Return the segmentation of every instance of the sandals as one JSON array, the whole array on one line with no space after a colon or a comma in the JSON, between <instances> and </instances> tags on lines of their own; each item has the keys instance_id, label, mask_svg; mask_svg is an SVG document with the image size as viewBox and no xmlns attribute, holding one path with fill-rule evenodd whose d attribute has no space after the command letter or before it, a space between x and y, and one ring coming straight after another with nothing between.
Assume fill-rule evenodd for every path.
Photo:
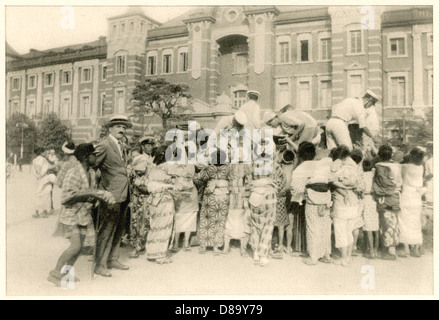
<instances>
[{"instance_id":1,"label":"sandals","mask_svg":"<svg viewBox=\"0 0 439 320\"><path fill-rule=\"evenodd\" d=\"M269 260L265 258L261 258L259 262L259 266L264 267L268 265L270 261Z\"/></svg>"},{"instance_id":2,"label":"sandals","mask_svg":"<svg viewBox=\"0 0 439 320\"><path fill-rule=\"evenodd\" d=\"M205 254L206 252L206 248L204 247L200 247L199 252L199 254Z\"/></svg>"},{"instance_id":3,"label":"sandals","mask_svg":"<svg viewBox=\"0 0 439 320\"><path fill-rule=\"evenodd\" d=\"M369 253L366 253L362 256L365 258L369 260L373 260L376 259L375 255L373 255Z\"/></svg>"},{"instance_id":4,"label":"sandals","mask_svg":"<svg viewBox=\"0 0 439 320\"><path fill-rule=\"evenodd\" d=\"M168 256L167 258L161 259L156 259L156 263L160 265L167 264L173 263L172 262L172 261Z\"/></svg>"},{"instance_id":5,"label":"sandals","mask_svg":"<svg viewBox=\"0 0 439 320\"><path fill-rule=\"evenodd\" d=\"M249 255L246 250L241 250L241 251L240 253L242 257L249 257Z\"/></svg>"},{"instance_id":6,"label":"sandals","mask_svg":"<svg viewBox=\"0 0 439 320\"><path fill-rule=\"evenodd\" d=\"M320 261L327 264L331 264L333 263L333 259L332 258L324 257L320 259Z\"/></svg>"},{"instance_id":7,"label":"sandals","mask_svg":"<svg viewBox=\"0 0 439 320\"><path fill-rule=\"evenodd\" d=\"M139 257L139 252L136 250L134 250L130 253L129 258L131 259L135 259Z\"/></svg>"},{"instance_id":8,"label":"sandals","mask_svg":"<svg viewBox=\"0 0 439 320\"><path fill-rule=\"evenodd\" d=\"M185 252L191 252L192 250L190 246L185 246L184 249Z\"/></svg>"}]
</instances>

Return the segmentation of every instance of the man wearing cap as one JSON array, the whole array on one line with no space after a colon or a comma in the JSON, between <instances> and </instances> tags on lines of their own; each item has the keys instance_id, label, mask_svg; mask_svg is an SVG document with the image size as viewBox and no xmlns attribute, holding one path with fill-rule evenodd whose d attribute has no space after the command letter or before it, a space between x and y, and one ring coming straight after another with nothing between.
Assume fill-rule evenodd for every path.
<instances>
[{"instance_id":1,"label":"man wearing cap","mask_svg":"<svg viewBox=\"0 0 439 320\"><path fill-rule=\"evenodd\" d=\"M354 121L358 122L360 129L376 143L380 143L377 137L373 135L367 126L365 118L365 110L373 106L380 99L377 95L368 89L363 98L347 98L340 103L332 107L332 115L326 125L326 130L327 148L332 149L343 144L347 146L351 151L353 147L352 142L348 128L348 124Z\"/></svg>"},{"instance_id":2,"label":"man wearing cap","mask_svg":"<svg viewBox=\"0 0 439 320\"><path fill-rule=\"evenodd\" d=\"M248 122L246 115L240 109L232 116L223 117L218 123L215 129L217 139L217 143L216 147L221 147L221 139L228 139L227 132L225 132L229 130L236 129L238 133L243 129L244 129ZM224 130L224 132L221 131Z\"/></svg>"},{"instance_id":3,"label":"man wearing cap","mask_svg":"<svg viewBox=\"0 0 439 320\"><path fill-rule=\"evenodd\" d=\"M101 173L99 188L110 192L114 195L116 202L115 204L102 203L98 209L97 226L96 257L96 266L95 273L104 277L112 277L108 269L128 270L129 268L118 261L119 257L120 242L125 228L126 211L129 202L128 185L127 159L126 150L124 149L122 140L125 135L126 129L133 127L125 115L115 115L110 118L109 122L104 125L109 129L110 134L97 145L95 150L96 158L96 168L100 169Z\"/></svg>"},{"instance_id":4,"label":"man wearing cap","mask_svg":"<svg viewBox=\"0 0 439 320\"><path fill-rule=\"evenodd\" d=\"M249 129L251 134L253 131L253 129L261 128L260 111L260 106L257 102L259 98L260 94L258 91L252 90L248 90L247 95L248 101L241 106L239 110L243 112L247 119L247 124L245 125L246 129Z\"/></svg>"},{"instance_id":5,"label":"man wearing cap","mask_svg":"<svg viewBox=\"0 0 439 320\"><path fill-rule=\"evenodd\" d=\"M155 140L153 136L147 135L149 136L145 136L139 139L139 143L141 147L142 153L143 154L149 156L151 159L151 164L153 160L154 147L155 145Z\"/></svg>"}]
</instances>

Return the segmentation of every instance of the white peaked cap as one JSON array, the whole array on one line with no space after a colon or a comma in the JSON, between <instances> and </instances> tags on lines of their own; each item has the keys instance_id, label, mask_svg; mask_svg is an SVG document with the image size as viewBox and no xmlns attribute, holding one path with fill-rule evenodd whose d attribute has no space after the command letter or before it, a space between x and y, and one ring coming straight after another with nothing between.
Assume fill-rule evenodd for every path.
<instances>
[{"instance_id":1,"label":"white peaked cap","mask_svg":"<svg viewBox=\"0 0 439 320\"><path fill-rule=\"evenodd\" d=\"M242 125L246 125L247 123L247 118L244 112L240 110L239 110L235 113L234 117L237 122Z\"/></svg>"}]
</instances>

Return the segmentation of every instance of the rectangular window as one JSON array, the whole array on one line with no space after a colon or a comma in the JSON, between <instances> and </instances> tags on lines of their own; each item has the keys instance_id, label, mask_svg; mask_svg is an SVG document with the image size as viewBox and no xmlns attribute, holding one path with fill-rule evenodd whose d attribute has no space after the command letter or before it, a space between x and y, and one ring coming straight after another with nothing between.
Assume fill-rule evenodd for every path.
<instances>
[{"instance_id":1,"label":"rectangular window","mask_svg":"<svg viewBox=\"0 0 439 320\"><path fill-rule=\"evenodd\" d=\"M13 78L12 81L12 90L20 90L20 78Z\"/></svg>"},{"instance_id":2,"label":"rectangular window","mask_svg":"<svg viewBox=\"0 0 439 320\"><path fill-rule=\"evenodd\" d=\"M236 54L235 67L235 73L240 74L246 74L248 71L248 54L244 53L238 53L240 54Z\"/></svg>"},{"instance_id":3,"label":"rectangular window","mask_svg":"<svg viewBox=\"0 0 439 320\"><path fill-rule=\"evenodd\" d=\"M300 58L301 56L301 60L300 61L304 62L309 61L309 41L307 40L301 40L300 43L301 53Z\"/></svg>"},{"instance_id":4,"label":"rectangular window","mask_svg":"<svg viewBox=\"0 0 439 320\"><path fill-rule=\"evenodd\" d=\"M405 77L391 77L391 106L405 106L406 104L406 81Z\"/></svg>"},{"instance_id":5,"label":"rectangular window","mask_svg":"<svg viewBox=\"0 0 439 320\"><path fill-rule=\"evenodd\" d=\"M355 31L350 31L350 53L354 53L353 54L362 52L362 34L361 30L353 30Z\"/></svg>"},{"instance_id":6,"label":"rectangular window","mask_svg":"<svg viewBox=\"0 0 439 320\"><path fill-rule=\"evenodd\" d=\"M433 54L433 34L431 33L427 33L427 54L428 56L432 56Z\"/></svg>"},{"instance_id":7,"label":"rectangular window","mask_svg":"<svg viewBox=\"0 0 439 320\"><path fill-rule=\"evenodd\" d=\"M134 23L132 20L130 23L130 32L132 33L134 30Z\"/></svg>"},{"instance_id":8,"label":"rectangular window","mask_svg":"<svg viewBox=\"0 0 439 320\"><path fill-rule=\"evenodd\" d=\"M329 38L325 38L320 40L321 54L320 59L323 60L331 60L331 39Z\"/></svg>"},{"instance_id":9,"label":"rectangular window","mask_svg":"<svg viewBox=\"0 0 439 320\"><path fill-rule=\"evenodd\" d=\"M43 108L43 114L47 115L48 114L51 112L52 112L52 99L44 99Z\"/></svg>"},{"instance_id":10,"label":"rectangular window","mask_svg":"<svg viewBox=\"0 0 439 320\"><path fill-rule=\"evenodd\" d=\"M117 30L117 25L115 24L111 27L113 27L112 32L113 36L116 36Z\"/></svg>"},{"instance_id":11,"label":"rectangular window","mask_svg":"<svg viewBox=\"0 0 439 320\"><path fill-rule=\"evenodd\" d=\"M118 90L116 93L116 106L119 113L123 113L125 108L125 98L124 91L122 90Z\"/></svg>"},{"instance_id":12,"label":"rectangular window","mask_svg":"<svg viewBox=\"0 0 439 320\"><path fill-rule=\"evenodd\" d=\"M61 113L63 117L63 118L68 119L72 115L71 104L71 100L69 97L65 97L63 98L62 99L62 108Z\"/></svg>"},{"instance_id":13,"label":"rectangular window","mask_svg":"<svg viewBox=\"0 0 439 320\"><path fill-rule=\"evenodd\" d=\"M156 74L156 56L149 56L148 59L148 75L152 75Z\"/></svg>"},{"instance_id":14,"label":"rectangular window","mask_svg":"<svg viewBox=\"0 0 439 320\"><path fill-rule=\"evenodd\" d=\"M54 74L52 73L46 73L45 76L44 80L45 79L44 83L45 87L53 86L53 80Z\"/></svg>"},{"instance_id":15,"label":"rectangular window","mask_svg":"<svg viewBox=\"0 0 439 320\"><path fill-rule=\"evenodd\" d=\"M390 39L390 56L404 56L405 54L405 39L403 38L393 38L395 39Z\"/></svg>"},{"instance_id":16,"label":"rectangular window","mask_svg":"<svg viewBox=\"0 0 439 320\"><path fill-rule=\"evenodd\" d=\"M277 106L279 110L288 104L290 104L290 91L289 82L279 82L278 85L278 104Z\"/></svg>"},{"instance_id":17,"label":"rectangular window","mask_svg":"<svg viewBox=\"0 0 439 320\"><path fill-rule=\"evenodd\" d=\"M144 22L141 22L140 25L140 32L143 33L144 31Z\"/></svg>"},{"instance_id":18,"label":"rectangular window","mask_svg":"<svg viewBox=\"0 0 439 320\"><path fill-rule=\"evenodd\" d=\"M71 71L63 71L62 74L62 84L65 85L71 84Z\"/></svg>"},{"instance_id":19,"label":"rectangular window","mask_svg":"<svg viewBox=\"0 0 439 320\"><path fill-rule=\"evenodd\" d=\"M170 54L165 54L163 57L163 73L167 74L172 72L172 55Z\"/></svg>"},{"instance_id":20,"label":"rectangular window","mask_svg":"<svg viewBox=\"0 0 439 320\"><path fill-rule=\"evenodd\" d=\"M234 92L234 107L238 109L244 104L245 104L246 100L246 91L240 90Z\"/></svg>"},{"instance_id":21,"label":"rectangular window","mask_svg":"<svg viewBox=\"0 0 439 320\"><path fill-rule=\"evenodd\" d=\"M363 93L363 86L362 79L362 75L356 74L358 75L350 75L349 78L349 84L348 82L349 88L349 97L361 97Z\"/></svg>"},{"instance_id":22,"label":"rectangular window","mask_svg":"<svg viewBox=\"0 0 439 320\"><path fill-rule=\"evenodd\" d=\"M91 69L89 68L83 68L82 71L82 82L91 82Z\"/></svg>"},{"instance_id":23,"label":"rectangular window","mask_svg":"<svg viewBox=\"0 0 439 320\"><path fill-rule=\"evenodd\" d=\"M121 33L125 33L125 23L121 23Z\"/></svg>"},{"instance_id":24,"label":"rectangular window","mask_svg":"<svg viewBox=\"0 0 439 320\"><path fill-rule=\"evenodd\" d=\"M186 72L188 68L188 52L180 52L179 57L179 72Z\"/></svg>"},{"instance_id":25,"label":"rectangular window","mask_svg":"<svg viewBox=\"0 0 439 320\"><path fill-rule=\"evenodd\" d=\"M35 101L33 100L29 100L27 104L27 109L25 113L30 117L33 117L31 116L35 115Z\"/></svg>"},{"instance_id":26,"label":"rectangular window","mask_svg":"<svg viewBox=\"0 0 439 320\"><path fill-rule=\"evenodd\" d=\"M332 102L332 96L331 92L332 90L332 85L331 80L322 80L320 84L320 108L324 109L328 109L331 108Z\"/></svg>"},{"instance_id":27,"label":"rectangular window","mask_svg":"<svg viewBox=\"0 0 439 320\"><path fill-rule=\"evenodd\" d=\"M102 66L102 80L106 80L107 76L107 66Z\"/></svg>"},{"instance_id":28,"label":"rectangular window","mask_svg":"<svg viewBox=\"0 0 439 320\"><path fill-rule=\"evenodd\" d=\"M126 57L125 55L121 55L116 57L116 74L118 75L127 73L126 72Z\"/></svg>"},{"instance_id":29,"label":"rectangular window","mask_svg":"<svg viewBox=\"0 0 439 320\"><path fill-rule=\"evenodd\" d=\"M101 93L101 98L100 102L99 115L97 116L102 116L104 115L105 107L105 101L106 95L105 93Z\"/></svg>"},{"instance_id":30,"label":"rectangular window","mask_svg":"<svg viewBox=\"0 0 439 320\"><path fill-rule=\"evenodd\" d=\"M88 96L83 96L81 100L81 115L79 116L86 118L84 117L89 117L91 113L90 106L90 97Z\"/></svg>"},{"instance_id":31,"label":"rectangular window","mask_svg":"<svg viewBox=\"0 0 439 320\"><path fill-rule=\"evenodd\" d=\"M299 84L299 108L305 110L311 109L311 91L310 82L308 81L300 81Z\"/></svg>"},{"instance_id":32,"label":"rectangular window","mask_svg":"<svg viewBox=\"0 0 439 320\"><path fill-rule=\"evenodd\" d=\"M19 111L19 103L15 101L13 102L12 103L11 110L11 114L18 113Z\"/></svg>"},{"instance_id":33,"label":"rectangular window","mask_svg":"<svg viewBox=\"0 0 439 320\"><path fill-rule=\"evenodd\" d=\"M34 75L28 77L28 89L35 89L36 87L36 76Z\"/></svg>"},{"instance_id":34,"label":"rectangular window","mask_svg":"<svg viewBox=\"0 0 439 320\"><path fill-rule=\"evenodd\" d=\"M281 42L280 44L279 42L280 58L280 63L287 63L290 61L289 52L289 42Z\"/></svg>"}]
</instances>

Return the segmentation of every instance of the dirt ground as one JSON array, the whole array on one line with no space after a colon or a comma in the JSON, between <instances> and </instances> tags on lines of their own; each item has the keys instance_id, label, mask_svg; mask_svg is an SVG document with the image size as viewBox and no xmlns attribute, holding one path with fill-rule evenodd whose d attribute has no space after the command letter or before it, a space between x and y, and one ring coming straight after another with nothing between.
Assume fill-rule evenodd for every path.
<instances>
[{"instance_id":1,"label":"dirt ground","mask_svg":"<svg viewBox=\"0 0 439 320\"><path fill-rule=\"evenodd\" d=\"M33 219L35 181L26 165L21 173L15 170L13 179L7 183L7 209L6 222L7 242L6 246L7 295L11 297L22 296L76 297L85 296L140 296L148 298L201 298L224 296L238 299L256 295L276 299L286 296L309 295L350 295L363 296L388 295L432 295L434 287L433 266L433 253L431 243L427 246L426 254L421 258L400 259L395 262L376 260L369 261L362 257L356 257L353 264L347 267L322 264L315 266L308 266L302 263L302 259L286 256L281 260L274 260L266 267L255 266L250 258L242 258L237 248L232 249L231 255L215 256L210 252L204 255L198 254L198 247L193 247L191 252L178 252L173 257L174 263L167 265L158 265L147 261L144 255L134 260L128 259L128 248L123 248L121 260L132 268L128 271L113 271L113 277L91 279L91 265L90 256L81 256L75 267L76 276L82 280L76 283L74 289L59 289L45 279L54 266L58 257L68 244L68 240L51 237L58 219L55 215L45 219ZM54 189L55 207L59 207L59 189ZM432 242L432 230L425 235Z\"/></svg>"}]
</instances>

